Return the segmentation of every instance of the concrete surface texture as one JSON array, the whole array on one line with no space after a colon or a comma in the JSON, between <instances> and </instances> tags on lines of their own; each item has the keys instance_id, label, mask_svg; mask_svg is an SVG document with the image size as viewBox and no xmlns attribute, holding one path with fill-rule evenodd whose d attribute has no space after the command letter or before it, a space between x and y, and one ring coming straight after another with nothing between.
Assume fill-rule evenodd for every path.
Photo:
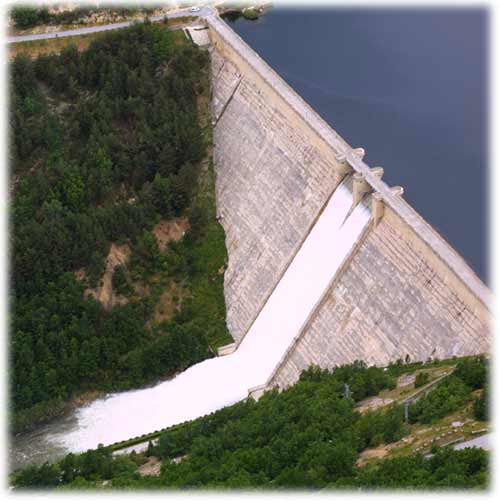
<instances>
[{"instance_id":1,"label":"concrete surface texture","mask_svg":"<svg viewBox=\"0 0 500 502\"><path fill-rule=\"evenodd\" d=\"M312 135L305 142L290 116L281 112L279 103L273 103L271 97L261 92L256 83L241 75L230 61L223 61L218 52L212 52L214 82L213 93L214 114L217 124L214 131L217 199L218 213L226 233L226 243L229 255L228 267L225 273L225 291L228 327L236 341L240 341L247 331L306 236L315 219L338 183L331 166L335 161L333 151L328 157L315 146Z\"/></svg>"},{"instance_id":2,"label":"concrete surface texture","mask_svg":"<svg viewBox=\"0 0 500 502\"><path fill-rule=\"evenodd\" d=\"M204 47L210 44L210 40L206 26L202 25L192 25L185 29L189 34L193 43L203 48Z\"/></svg>"},{"instance_id":3,"label":"concrete surface texture","mask_svg":"<svg viewBox=\"0 0 500 502\"><path fill-rule=\"evenodd\" d=\"M455 290L444 282L445 270L412 246L412 239L398 228L396 214L386 214L376 229L371 230L352 257L349 264L336 280L297 342L289 351L287 356L270 383L284 389L297 380L302 370L313 364L327 368L361 359L370 364L382 366L398 359L417 361L487 352L489 347L488 313L466 295L466 291Z\"/></svg>"},{"instance_id":4,"label":"concrete surface texture","mask_svg":"<svg viewBox=\"0 0 500 502\"><path fill-rule=\"evenodd\" d=\"M329 151L334 151L338 157L343 157L352 169L363 176L367 184L382 197L384 204L393 209L433 252L445 261L451 272L459 277L480 301L487 304L491 301L491 295L488 289L454 249L401 197L401 187L390 188L379 176L378 169L369 167L363 160L363 155L359 155L360 148L353 148L335 131L285 82L232 30L212 11L204 18L210 29L211 42L226 58L235 62L236 66L245 69L245 77L249 80L259 81L259 92L269 90L272 96L282 103L279 110L290 117L290 112L300 124L299 128L301 133L311 132L320 140L320 144ZM334 169L340 167L333 165Z\"/></svg>"},{"instance_id":5,"label":"concrete surface texture","mask_svg":"<svg viewBox=\"0 0 500 502\"><path fill-rule=\"evenodd\" d=\"M215 155L218 212L225 229L229 260L225 283L228 326L236 341L241 341L304 239L339 179L337 174L340 158L345 159L354 171L361 173L368 186L385 206L379 224L372 226L340 271L308 324L294 342L269 383L285 387L293 383L303 369L313 363L323 367L331 367L358 359L380 365L401 357L419 360L485 352L489 350L490 318L488 307L490 292L463 260L421 216L403 200L401 190L392 190L372 171L343 139L334 131L228 27L217 18L207 18L211 38Z\"/></svg>"},{"instance_id":6,"label":"concrete surface texture","mask_svg":"<svg viewBox=\"0 0 500 502\"><path fill-rule=\"evenodd\" d=\"M474 439L458 444L453 446L453 449L458 450L469 448L474 448L472 447L481 448L487 450L492 450L493 448L494 440L493 433L489 433Z\"/></svg>"}]
</instances>

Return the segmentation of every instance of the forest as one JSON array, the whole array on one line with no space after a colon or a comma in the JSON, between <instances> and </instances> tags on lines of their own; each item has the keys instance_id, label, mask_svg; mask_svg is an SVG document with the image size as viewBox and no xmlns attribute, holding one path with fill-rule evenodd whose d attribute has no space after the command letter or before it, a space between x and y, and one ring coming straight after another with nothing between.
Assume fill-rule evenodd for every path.
<instances>
[{"instance_id":1,"label":"forest","mask_svg":"<svg viewBox=\"0 0 500 502\"><path fill-rule=\"evenodd\" d=\"M63 412L71 399L97 391L109 391L136 387L167 377L215 353L218 346L232 341L225 324L223 273L227 258L223 230L215 218L214 174L211 153L212 136L208 105L210 91L208 54L190 43L180 31L170 31L163 25L146 22L100 36L84 52L70 46L58 54L43 54L34 60L19 54L10 64L9 154L10 158L10 378L11 430L16 433ZM88 292L102 287L112 244L129 250L130 258L112 269L112 294L121 300L109 308ZM185 235L160 247L153 231L158 223L185 221ZM171 291L172 314L159 315L165 291Z\"/></svg>"},{"instance_id":2,"label":"forest","mask_svg":"<svg viewBox=\"0 0 500 502\"><path fill-rule=\"evenodd\" d=\"M410 453L385 458L363 465L357 463L360 453L368 448L397 441L407 435L410 424L405 421L403 405L396 403L365 413L358 412L357 404L364 399L396 386L396 378L402 370L402 365L392 365L386 370L358 362L328 371L312 367L303 372L298 383L283 392L269 391L257 402L249 399L163 433L156 444L150 443L146 452L114 456L109 448L100 447L80 455L69 454L58 463L28 467L15 475L12 482L17 489L36 488L76 489L86 488L121 488L182 489L189 488L290 489L377 489L398 488L427 489L431 488L482 489L487 488L489 459L487 451L476 448L455 450L448 446L433 446L429 455ZM488 363L482 358L472 357L457 363L455 370L421 399L419 410L423 420L436 420L445 406L448 413L464 405L457 382L469 390L468 400L481 400L472 393L486 387ZM160 458L162 462L160 475L140 475L137 468L150 457ZM421 420L414 413L411 422Z\"/></svg>"}]
</instances>

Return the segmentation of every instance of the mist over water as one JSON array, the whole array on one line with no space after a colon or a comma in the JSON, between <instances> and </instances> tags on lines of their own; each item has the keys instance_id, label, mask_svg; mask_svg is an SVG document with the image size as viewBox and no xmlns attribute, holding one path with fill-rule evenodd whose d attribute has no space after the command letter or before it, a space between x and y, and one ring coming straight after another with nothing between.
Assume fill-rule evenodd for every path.
<instances>
[{"instance_id":1,"label":"mist over water","mask_svg":"<svg viewBox=\"0 0 500 502\"><path fill-rule=\"evenodd\" d=\"M14 444L14 467L30 462L56 458L68 451L78 452L134 437L202 416L247 397L249 389L266 383L294 338L301 330L339 268L369 221L370 213L363 204L358 204L352 212L352 193L341 184L335 191L318 220L238 348L233 354L204 361L193 366L171 380L147 389L113 394L79 409L71 416L54 422L30 435L21 436Z\"/></svg>"},{"instance_id":2,"label":"mist over water","mask_svg":"<svg viewBox=\"0 0 500 502\"><path fill-rule=\"evenodd\" d=\"M256 22L241 20L228 23L267 62L352 146L365 148L367 162L372 166L382 165L385 169L384 180L391 185L402 185L405 189L405 198L464 258L483 281L488 282L488 197L487 154L488 14L486 9L334 9L283 9L273 8Z\"/></svg>"}]
</instances>

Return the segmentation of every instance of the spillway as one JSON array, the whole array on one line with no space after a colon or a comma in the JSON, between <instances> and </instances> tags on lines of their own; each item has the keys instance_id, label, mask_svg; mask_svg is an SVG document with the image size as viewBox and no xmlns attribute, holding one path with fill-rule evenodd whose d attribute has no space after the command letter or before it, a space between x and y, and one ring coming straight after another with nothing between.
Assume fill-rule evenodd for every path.
<instances>
[{"instance_id":1,"label":"spillway","mask_svg":"<svg viewBox=\"0 0 500 502\"><path fill-rule=\"evenodd\" d=\"M335 191L297 253L236 351L229 355L204 361L193 366L173 379L148 389L112 394L76 411L76 426L68 432L47 434L47 440L69 451L82 451L97 447L99 443L107 444L137 436L207 414L246 398L249 389L266 383L293 340L299 333L322 297L339 268L352 249L369 220L370 214L363 204L359 204L352 210L352 194L345 184L341 184Z\"/></svg>"}]
</instances>

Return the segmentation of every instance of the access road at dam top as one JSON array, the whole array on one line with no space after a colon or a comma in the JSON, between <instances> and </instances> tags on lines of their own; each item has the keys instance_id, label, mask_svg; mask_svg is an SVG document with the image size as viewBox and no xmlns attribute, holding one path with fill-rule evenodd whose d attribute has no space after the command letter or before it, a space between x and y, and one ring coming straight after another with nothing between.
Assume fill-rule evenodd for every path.
<instances>
[{"instance_id":1,"label":"access road at dam top","mask_svg":"<svg viewBox=\"0 0 500 502\"><path fill-rule=\"evenodd\" d=\"M7 38L7 44L14 43L36 41L57 38L76 36L108 31L132 26L135 22L144 22L145 18L134 20L83 28L34 34L14 36ZM177 10L158 16L154 16L147 18L152 22L160 22L166 19L174 19L188 16L204 18L213 13L214 9L207 7L200 7L198 11L191 11L190 8Z\"/></svg>"}]
</instances>

